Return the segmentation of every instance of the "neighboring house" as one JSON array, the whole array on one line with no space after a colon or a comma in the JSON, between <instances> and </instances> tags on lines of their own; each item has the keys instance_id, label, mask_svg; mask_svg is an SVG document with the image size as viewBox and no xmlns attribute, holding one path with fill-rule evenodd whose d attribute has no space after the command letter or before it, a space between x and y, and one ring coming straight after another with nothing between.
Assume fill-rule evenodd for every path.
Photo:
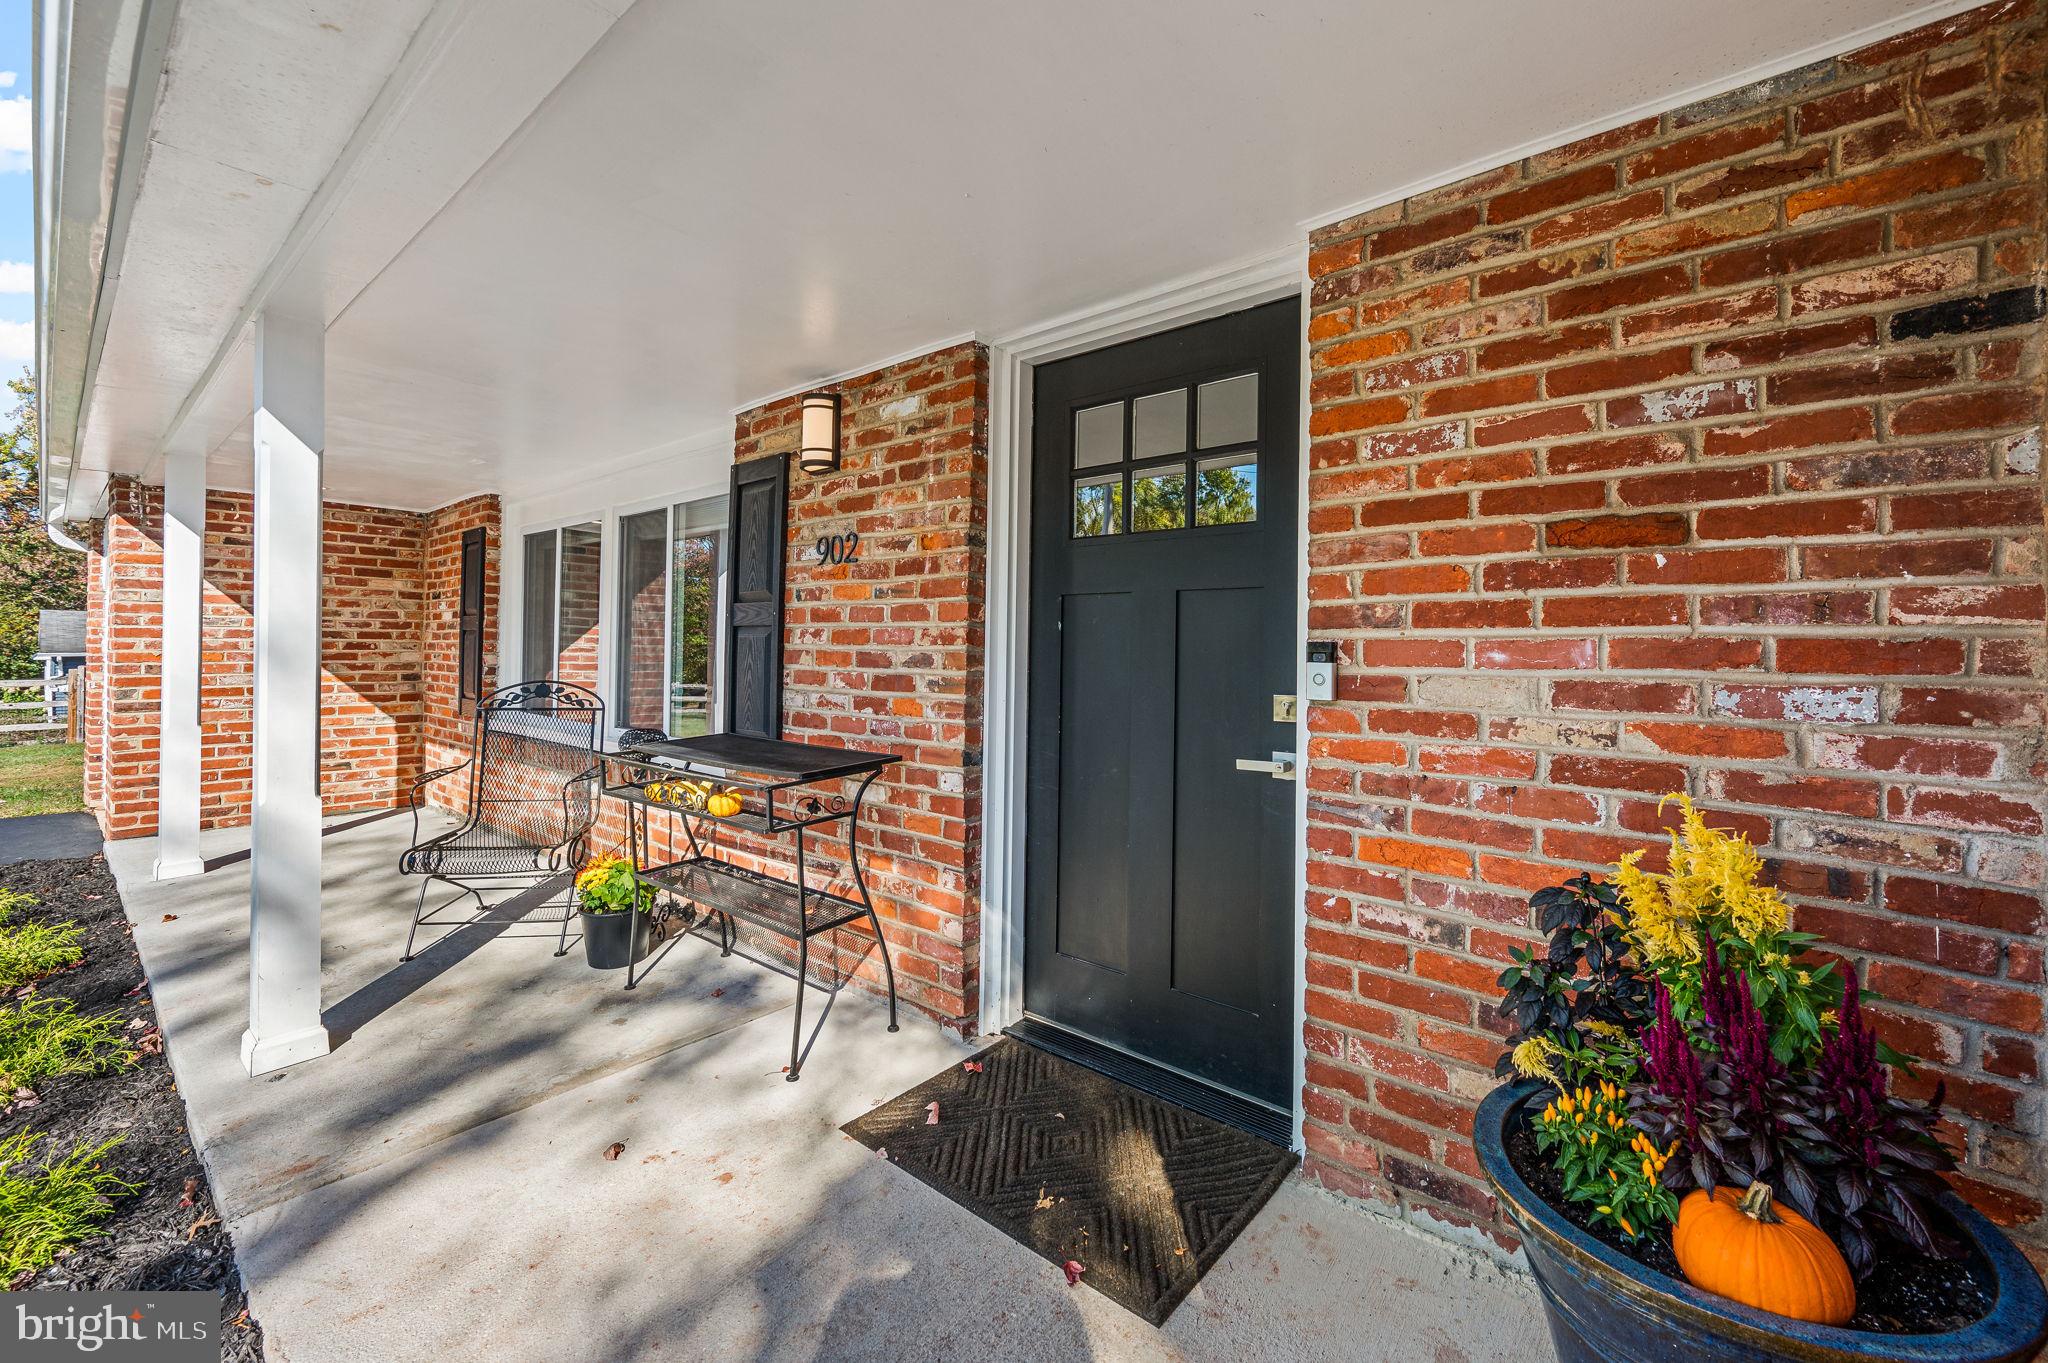
<instances>
[{"instance_id":1,"label":"neighboring house","mask_svg":"<svg viewBox=\"0 0 2048 1363\"><path fill-rule=\"evenodd\" d=\"M44 610L38 612L37 650L34 656L41 665L43 678L52 680L65 677L85 664L87 655L86 638L87 612L82 610ZM69 688L57 693L50 707L50 719L61 719L69 712Z\"/></svg>"},{"instance_id":2,"label":"neighboring house","mask_svg":"<svg viewBox=\"0 0 2048 1363\"><path fill-rule=\"evenodd\" d=\"M1300 1148L1305 1176L1452 1236L1508 1237L1469 1141L1500 1047L1496 979L1512 952L1538 943L1526 896L1661 838L1677 790L1761 844L1803 927L1862 964L1892 1039L1927 1058L1912 1085L1944 1082L1967 1195L2043 1245L2043 682L2044 20L2040 5L1577 0L1559 5L993 5L708 7L652 0L398 0L322 24L318 8L106 2L75 7L37 82L44 514L90 541L88 799L112 837L162 835L161 875L195 870L200 824L255 823L259 981L244 1058L255 1072L319 1054L318 812L391 807L464 745L470 699L497 681L550 676L591 686L619 724L739 728L899 752L860 825L905 998L938 1024L987 1032L1027 1020L1196 1082L1233 1118ZM799 468L801 395L836 395L841 437ZM1318 691L1305 656L1336 657Z\"/></svg>"}]
</instances>

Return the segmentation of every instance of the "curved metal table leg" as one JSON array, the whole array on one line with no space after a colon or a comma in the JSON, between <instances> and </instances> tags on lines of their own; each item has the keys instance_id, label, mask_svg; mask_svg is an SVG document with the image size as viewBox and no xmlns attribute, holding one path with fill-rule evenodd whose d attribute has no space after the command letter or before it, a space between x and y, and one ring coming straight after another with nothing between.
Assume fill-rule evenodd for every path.
<instances>
[{"instance_id":1,"label":"curved metal table leg","mask_svg":"<svg viewBox=\"0 0 2048 1363\"><path fill-rule=\"evenodd\" d=\"M643 863L648 859L646 851L648 819L637 806L628 804L628 834L627 847L634 878L634 899L628 912L636 915L640 913L641 880L640 874ZM638 932L638 920L629 920L627 949L628 961L625 989L629 991L636 989L634 947Z\"/></svg>"},{"instance_id":2,"label":"curved metal table leg","mask_svg":"<svg viewBox=\"0 0 2048 1363\"><path fill-rule=\"evenodd\" d=\"M792 1056L786 1077L789 1082L795 1082L800 1076L802 1039L801 1025L808 968L807 891L804 846L804 828L798 827L795 831L797 910L796 924L799 952L793 1025Z\"/></svg>"},{"instance_id":3,"label":"curved metal table leg","mask_svg":"<svg viewBox=\"0 0 2048 1363\"><path fill-rule=\"evenodd\" d=\"M887 1030L893 1033L899 1030L897 1018L897 993L889 949L865 882L856 845L859 815L868 790L878 775L878 771L868 774L857 790L848 822L848 860L857 889L875 935L884 968L889 1000L889 1022Z\"/></svg>"}]
</instances>

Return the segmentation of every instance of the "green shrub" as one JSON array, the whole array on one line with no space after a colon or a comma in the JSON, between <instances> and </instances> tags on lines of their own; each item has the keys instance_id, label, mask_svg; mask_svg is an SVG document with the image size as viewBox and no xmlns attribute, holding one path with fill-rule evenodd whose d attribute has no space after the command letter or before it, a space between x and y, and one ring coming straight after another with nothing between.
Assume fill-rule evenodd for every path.
<instances>
[{"instance_id":1,"label":"green shrub","mask_svg":"<svg viewBox=\"0 0 2048 1363\"><path fill-rule=\"evenodd\" d=\"M0 1095L59 1076L101 1074L123 1068L134 1061L135 1053L128 1045L119 1014L79 1015L69 999L35 995L13 1006L0 1007Z\"/></svg>"},{"instance_id":2,"label":"green shrub","mask_svg":"<svg viewBox=\"0 0 2048 1363\"><path fill-rule=\"evenodd\" d=\"M84 931L76 923L56 925L26 924L9 928L0 928L0 991L6 991L78 964L84 954L80 942Z\"/></svg>"},{"instance_id":3,"label":"green shrub","mask_svg":"<svg viewBox=\"0 0 2048 1363\"><path fill-rule=\"evenodd\" d=\"M93 1148L75 1148L69 1156L38 1171L29 1166L39 1135L23 1132L0 1142L0 1287L50 1264L64 1249L101 1232L112 1213L112 1197L133 1191L138 1186L101 1167L101 1161L123 1138L117 1136Z\"/></svg>"},{"instance_id":4,"label":"green shrub","mask_svg":"<svg viewBox=\"0 0 2048 1363\"><path fill-rule=\"evenodd\" d=\"M0 993L77 964L82 958L82 928L74 923L51 925L28 923L10 926L17 910L36 902L33 897L13 890L0 888Z\"/></svg>"}]
</instances>

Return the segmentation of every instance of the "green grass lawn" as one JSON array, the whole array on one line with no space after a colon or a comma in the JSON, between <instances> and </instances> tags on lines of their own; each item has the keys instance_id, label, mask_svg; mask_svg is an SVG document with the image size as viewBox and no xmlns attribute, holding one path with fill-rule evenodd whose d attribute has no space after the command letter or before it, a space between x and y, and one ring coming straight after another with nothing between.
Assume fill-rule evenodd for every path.
<instances>
[{"instance_id":1,"label":"green grass lawn","mask_svg":"<svg viewBox=\"0 0 2048 1363\"><path fill-rule=\"evenodd\" d=\"M84 807L82 800L83 744L24 743L0 747L0 817L81 811Z\"/></svg>"}]
</instances>

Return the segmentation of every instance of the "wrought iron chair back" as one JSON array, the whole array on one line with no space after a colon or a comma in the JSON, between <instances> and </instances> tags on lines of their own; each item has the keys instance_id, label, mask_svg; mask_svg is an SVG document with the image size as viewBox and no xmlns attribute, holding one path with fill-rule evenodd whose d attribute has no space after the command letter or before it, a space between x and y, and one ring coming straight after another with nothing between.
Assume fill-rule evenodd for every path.
<instances>
[{"instance_id":1,"label":"wrought iron chair back","mask_svg":"<svg viewBox=\"0 0 2048 1363\"><path fill-rule=\"evenodd\" d=\"M504 835L512 845L566 849L586 838L595 821L601 773L599 753L604 732L604 704L594 693L565 682L529 682L501 688L478 706L471 775L470 806L472 819Z\"/></svg>"},{"instance_id":2,"label":"wrought iron chair back","mask_svg":"<svg viewBox=\"0 0 2048 1363\"><path fill-rule=\"evenodd\" d=\"M404 959L410 959L418 927L437 922L426 910L426 894L433 881L443 881L484 903L475 881L502 888L507 882L536 881L583 866L601 792L605 707L599 695L575 684L544 680L513 683L490 694L477 705L469 758L462 763L422 774L412 788L413 840L400 862L403 873L425 876ZM419 814L429 784L462 773L467 768L467 811L460 827L423 839L419 836ZM562 904L561 948L566 949L567 920L573 912L573 890Z\"/></svg>"}]
</instances>

